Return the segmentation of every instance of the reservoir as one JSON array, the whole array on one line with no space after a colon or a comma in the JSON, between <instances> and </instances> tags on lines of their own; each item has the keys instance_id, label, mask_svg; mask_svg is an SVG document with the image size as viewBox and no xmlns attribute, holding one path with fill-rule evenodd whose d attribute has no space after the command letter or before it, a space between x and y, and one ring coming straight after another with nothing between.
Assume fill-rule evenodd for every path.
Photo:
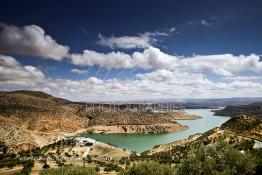
<instances>
[{"instance_id":1,"label":"reservoir","mask_svg":"<svg viewBox=\"0 0 262 175\"><path fill-rule=\"evenodd\" d=\"M142 152L148 150L152 148L156 145L169 143L177 140L186 138L191 135L198 133L202 133L207 131L213 128L218 127L229 119L229 117L221 116L213 116L213 112L211 112L211 109L186 109L186 113L197 115L202 117L201 119L193 120L178 120L179 123L189 126L189 128L185 130L177 132L157 134L100 134L89 134L85 133L80 135L82 136L92 138L102 142L111 144L120 148L123 148L141 153Z\"/></svg>"}]
</instances>

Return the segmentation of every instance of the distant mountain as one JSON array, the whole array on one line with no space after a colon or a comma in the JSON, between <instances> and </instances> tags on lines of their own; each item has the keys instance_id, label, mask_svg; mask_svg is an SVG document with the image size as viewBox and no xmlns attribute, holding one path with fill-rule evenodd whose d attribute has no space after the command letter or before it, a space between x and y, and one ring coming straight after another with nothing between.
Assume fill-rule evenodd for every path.
<instances>
[{"instance_id":1,"label":"distant mountain","mask_svg":"<svg viewBox=\"0 0 262 175\"><path fill-rule=\"evenodd\" d=\"M97 103L87 103L90 105L94 105L98 106L102 104L105 106L115 106L119 108L120 109L126 110L127 109L131 109L135 110L139 108L140 110L142 109L146 110L151 108L158 109L211 109L224 107L230 105L246 105L252 103L260 102L262 101L262 97L256 97L252 98L248 97L243 97L239 98L232 98L210 99L191 99L175 100L171 99L167 100L160 100L160 99L152 101L143 101L121 102L111 102L101 103L103 102Z\"/></svg>"},{"instance_id":2,"label":"distant mountain","mask_svg":"<svg viewBox=\"0 0 262 175\"><path fill-rule=\"evenodd\" d=\"M215 108L224 107L230 105L246 105L251 103L260 102L262 101L262 97L258 97L254 98L246 97L248 98L230 98L212 99L188 99L183 101L185 108Z\"/></svg>"},{"instance_id":3,"label":"distant mountain","mask_svg":"<svg viewBox=\"0 0 262 175\"><path fill-rule=\"evenodd\" d=\"M218 110L215 111L215 115L222 116L229 116L234 117L240 115L244 115L253 116L257 118L262 118L262 102L258 102L247 105L234 105L226 106L224 109Z\"/></svg>"}]
</instances>

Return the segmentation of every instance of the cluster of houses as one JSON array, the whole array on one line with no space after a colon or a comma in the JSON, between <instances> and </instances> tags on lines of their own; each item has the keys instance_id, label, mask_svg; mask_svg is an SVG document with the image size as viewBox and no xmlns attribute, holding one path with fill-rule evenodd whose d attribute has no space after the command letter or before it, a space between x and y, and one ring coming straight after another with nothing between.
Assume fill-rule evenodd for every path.
<instances>
[{"instance_id":1,"label":"cluster of houses","mask_svg":"<svg viewBox=\"0 0 262 175\"><path fill-rule=\"evenodd\" d=\"M96 140L89 138L81 137L77 137L74 139L77 145L82 147L85 146L93 146L95 144Z\"/></svg>"}]
</instances>

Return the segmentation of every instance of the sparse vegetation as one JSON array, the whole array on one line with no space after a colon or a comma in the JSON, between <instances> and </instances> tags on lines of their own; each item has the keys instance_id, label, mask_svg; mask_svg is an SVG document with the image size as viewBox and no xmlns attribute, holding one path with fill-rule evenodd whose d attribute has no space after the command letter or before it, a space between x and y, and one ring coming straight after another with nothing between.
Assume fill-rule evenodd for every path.
<instances>
[{"instance_id":1,"label":"sparse vegetation","mask_svg":"<svg viewBox=\"0 0 262 175\"><path fill-rule=\"evenodd\" d=\"M136 164L133 165L125 170L124 170L119 174L122 175L157 175L175 175L175 169L170 166L171 165L165 164L160 164L156 162L148 161L150 162L143 162Z\"/></svg>"},{"instance_id":2,"label":"sparse vegetation","mask_svg":"<svg viewBox=\"0 0 262 175\"><path fill-rule=\"evenodd\" d=\"M62 175L60 174L67 175L96 175L98 174L95 168L88 167L72 166L62 166L64 167L57 168L53 168L47 169L41 172L40 175Z\"/></svg>"}]
</instances>

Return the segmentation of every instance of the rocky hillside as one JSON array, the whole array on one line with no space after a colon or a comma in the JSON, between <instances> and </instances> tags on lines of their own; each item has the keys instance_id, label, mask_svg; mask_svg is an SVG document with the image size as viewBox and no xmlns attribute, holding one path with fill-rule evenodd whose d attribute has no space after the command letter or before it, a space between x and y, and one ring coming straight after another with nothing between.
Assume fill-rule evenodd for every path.
<instances>
[{"instance_id":1,"label":"rocky hillside","mask_svg":"<svg viewBox=\"0 0 262 175\"><path fill-rule=\"evenodd\" d=\"M17 148L27 149L28 147L41 146L45 145L53 141L58 136L62 133L71 133L87 127L88 120L84 118L77 115L80 106L65 100L54 97L48 94L42 92L26 91L17 91L13 92L0 92L0 140L4 142L11 149L17 150Z\"/></svg>"},{"instance_id":2,"label":"rocky hillside","mask_svg":"<svg viewBox=\"0 0 262 175\"><path fill-rule=\"evenodd\" d=\"M239 115L241 116L231 118L230 120L225 123L221 125L220 129L226 131L226 132L230 132L247 137L253 138L255 139L262 140L262 119L258 119L253 117L249 117L245 115Z\"/></svg>"},{"instance_id":3,"label":"rocky hillside","mask_svg":"<svg viewBox=\"0 0 262 175\"><path fill-rule=\"evenodd\" d=\"M234 117L240 115L246 115L253 116L257 118L262 118L262 102L258 103L253 103L249 105L231 105L224 108L225 109L217 110L215 111L215 115L222 116L229 116Z\"/></svg>"},{"instance_id":4,"label":"rocky hillside","mask_svg":"<svg viewBox=\"0 0 262 175\"><path fill-rule=\"evenodd\" d=\"M166 153L170 154L179 159L186 155L188 151L192 149L197 147L202 144L206 145L212 143L222 140L231 144L234 144L236 147L249 146L253 147L255 142L256 143L262 144L262 119L257 119L253 117L241 116L236 117L232 118L223 124L222 123L221 127L212 129L202 134L196 134L191 136L186 139L181 140L167 144L157 146L147 154L149 155L158 157Z\"/></svg>"},{"instance_id":5,"label":"rocky hillside","mask_svg":"<svg viewBox=\"0 0 262 175\"><path fill-rule=\"evenodd\" d=\"M78 103L58 98L42 92L30 91L15 91L13 92L0 92L0 143L1 141L10 148L18 149L45 145L70 133L73 133L81 131L88 131L98 133L153 133L177 131L184 129L188 127L179 124L176 120L176 116L180 119L196 119L197 117L184 114L178 112L174 113L166 112L156 113L148 111L134 112L118 109L111 108L111 106L101 108L99 105L93 106L89 104Z\"/></svg>"}]
</instances>

